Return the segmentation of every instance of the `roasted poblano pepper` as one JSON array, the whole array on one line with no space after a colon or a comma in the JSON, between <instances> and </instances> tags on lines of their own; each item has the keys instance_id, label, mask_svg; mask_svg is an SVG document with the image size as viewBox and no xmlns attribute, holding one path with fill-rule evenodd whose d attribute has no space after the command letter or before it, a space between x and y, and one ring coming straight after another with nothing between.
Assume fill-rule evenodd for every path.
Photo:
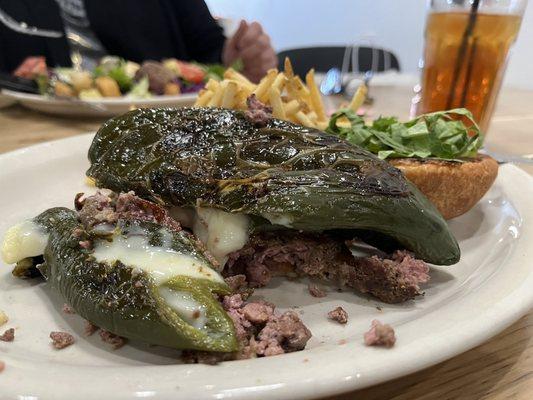
<instances>
[{"instance_id":1,"label":"roasted poblano pepper","mask_svg":"<svg viewBox=\"0 0 533 400\"><path fill-rule=\"evenodd\" d=\"M120 221L114 230L102 237L87 231L77 218L76 212L65 208L53 208L44 212L30 222L46 237L43 255L34 255L19 261L13 274L25 277L34 276L37 268L54 290L58 291L77 313L92 323L117 335L150 343L181 349L194 349L227 352L236 351L237 345L233 323L213 294L229 294L229 288L216 272L209 268L210 264L189 234L183 231L172 231L155 223L143 221ZM182 257L178 262L186 263L192 259L200 266L199 270L207 279L189 274L169 274L168 265L155 265L156 271L152 273L139 267L143 257L139 252L144 250L152 254L158 251L167 257ZM16 253L24 250L17 232L7 233L3 248L3 255L7 262L13 262ZM129 238L137 241L130 246L126 243L123 254L109 249ZM130 265L123 259L129 252L136 261L136 265ZM85 248L79 244L90 240L93 248ZM110 261L97 260L102 257L110 254Z\"/></svg>"},{"instance_id":2,"label":"roasted poblano pepper","mask_svg":"<svg viewBox=\"0 0 533 400\"><path fill-rule=\"evenodd\" d=\"M263 127L258 127L247 120L242 112L218 109L181 108L177 109L139 109L110 120L98 131L89 151L91 166L86 174L96 180L97 185L119 191L134 190L138 195L165 205L215 207L231 213L244 213L253 217L255 229L293 229L307 231L337 231L346 236L393 238L402 247L414 252L418 258L436 264L453 264L459 260L460 253L458 245L442 217L429 201L393 167L370 153L335 136L320 131L273 119Z\"/></svg>"}]
</instances>

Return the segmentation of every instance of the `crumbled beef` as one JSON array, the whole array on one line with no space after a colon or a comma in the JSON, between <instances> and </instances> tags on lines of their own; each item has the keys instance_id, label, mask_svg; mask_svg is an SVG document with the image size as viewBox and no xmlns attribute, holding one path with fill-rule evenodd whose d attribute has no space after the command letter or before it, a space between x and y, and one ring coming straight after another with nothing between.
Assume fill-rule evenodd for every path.
<instances>
[{"instance_id":1,"label":"crumbled beef","mask_svg":"<svg viewBox=\"0 0 533 400\"><path fill-rule=\"evenodd\" d=\"M105 342L112 345L115 350L120 348L125 345L126 341L126 339L120 336L114 334L106 330L102 329L101 329L99 333L101 339Z\"/></svg>"},{"instance_id":2,"label":"crumbled beef","mask_svg":"<svg viewBox=\"0 0 533 400\"><path fill-rule=\"evenodd\" d=\"M218 362L236 359L242 359L265 356L270 356L295 351L302 350L311 336L311 332L304 325L296 313L289 311L277 316L274 311L275 306L265 301L244 302L242 295L237 293L223 298L222 303L224 308L234 323L236 334L240 347L239 351L232 353L226 353L208 352L188 350L183 352L182 357L186 363L201 363L214 364Z\"/></svg>"},{"instance_id":3,"label":"crumbled beef","mask_svg":"<svg viewBox=\"0 0 533 400\"><path fill-rule=\"evenodd\" d=\"M50 334L50 338L52 341L52 345L57 349L62 349L71 345L75 342L74 336L66 332L51 332Z\"/></svg>"},{"instance_id":4,"label":"crumbled beef","mask_svg":"<svg viewBox=\"0 0 533 400\"><path fill-rule=\"evenodd\" d=\"M260 127L265 126L272 117L272 108L264 104L256 98L255 94L253 94L248 97L246 101L248 109L245 112L245 117L251 122L255 125Z\"/></svg>"},{"instance_id":5,"label":"crumbled beef","mask_svg":"<svg viewBox=\"0 0 533 400\"><path fill-rule=\"evenodd\" d=\"M398 303L411 299L420 294L420 285L429 281L428 267L425 262L416 259L408 251L396 251L388 258L383 258L376 255L369 257L354 257L343 241L326 235L315 235L303 233L281 233L264 233L253 236L245 247L229 256L224 275L229 276L240 274L245 274L251 288L265 286L273 276L291 276L295 274L319 279L354 288L363 293L368 293L387 303Z\"/></svg>"},{"instance_id":6,"label":"crumbled beef","mask_svg":"<svg viewBox=\"0 0 533 400\"><path fill-rule=\"evenodd\" d=\"M5 369L5 362L1 361L0 362L0 373L2 373Z\"/></svg>"},{"instance_id":7,"label":"crumbled beef","mask_svg":"<svg viewBox=\"0 0 533 400\"><path fill-rule=\"evenodd\" d=\"M341 324L346 324L348 320L348 314L343 308L339 306L332 310L327 314L329 318Z\"/></svg>"},{"instance_id":8,"label":"crumbled beef","mask_svg":"<svg viewBox=\"0 0 533 400\"><path fill-rule=\"evenodd\" d=\"M238 292L242 290L244 288L245 290L248 286L246 279L246 276L242 274L238 274L240 275L236 275L225 278L225 282L227 283L230 288L232 292Z\"/></svg>"},{"instance_id":9,"label":"crumbled beef","mask_svg":"<svg viewBox=\"0 0 533 400\"><path fill-rule=\"evenodd\" d=\"M67 304L64 304L62 308L62 312L66 313L67 314L75 314L75 312L73 308Z\"/></svg>"},{"instance_id":10,"label":"crumbled beef","mask_svg":"<svg viewBox=\"0 0 533 400\"><path fill-rule=\"evenodd\" d=\"M105 224L114 224L119 219L129 219L154 222L158 223L172 230L178 231L181 230L180 224L169 215L167 210L156 204L136 196L134 192L123 193L117 194L106 189L100 189L93 195L88 197L81 202L77 201L79 208L79 217L81 221L88 230L98 225Z\"/></svg>"},{"instance_id":11,"label":"crumbled beef","mask_svg":"<svg viewBox=\"0 0 533 400\"><path fill-rule=\"evenodd\" d=\"M0 334L0 341L8 342L12 342L14 340L15 336L15 332L14 328L9 328L11 329L7 329L1 336Z\"/></svg>"},{"instance_id":12,"label":"crumbled beef","mask_svg":"<svg viewBox=\"0 0 533 400\"><path fill-rule=\"evenodd\" d=\"M222 304L225 309L240 308L242 305L244 301L241 294L232 294L234 295L224 296L224 297L222 301Z\"/></svg>"},{"instance_id":13,"label":"crumbled beef","mask_svg":"<svg viewBox=\"0 0 533 400\"><path fill-rule=\"evenodd\" d=\"M166 227L173 231L179 231L182 229L180 223L171 217L166 209L155 203L143 199L135 195L134 191L129 191L131 192L119 194L116 203L116 211L119 215L119 218L130 219L153 222L157 223Z\"/></svg>"},{"instance_id":14,"label":"crumbled beef","mask_svg":"<svg viewBox=\"0 0 533 400\"><path fill-rule=\"evenodd\" d=\"M262 324L266 323L273 314L274 310L274 305L264 302L250 302L252 303L245 304L242 308L242 312L245 318L253 324Z\"/></svg>"},{"instance_id":15,"label":"crumbled beef","mask_svg":"<svg viewBox=\"0 0 533 400\"><path fill-rule=\"evenodd\" d=\"M72 232L72 236L76 238L81 238L83 236L84 232L84 230L80 228L75 228Z\"/></svg>"},{"instance_id":16,"label":"crumbled beef","mask_svg":"<svg viewBox=\"0 0 533 400\"><path fill-rule=\"evenodd\" d=\"M76 211L80 211L81 210L83 206L85 201L84 196L86 194L82 193L77 193L75 196L74 202L74 206Z\"/></svg>"},{"instance_id":17,"label":"crumbled beef","mask_svg":"<svg viewBox=\"0 0 533 400\"><path fill-rule=\"evenodd\" d=\"M308 290L311 295L318 298L326 297L326 292L321 288L318 285L310 283L308 286Z\"/></svg>"},{"instance_id":18,"label":"crumbled beef","mask_svg":"<svg viewBox=\"0 0 533 400\"><path fill-rule=\"evenodd\" d=\"M78 213L79 218L83 225L88 229L92 228L95 224L104 223L114 224L118 220L118 216L114 208L114 203L116 199L116 194L110 190L104 189L100 189L93 195L86 198L81 203L77 194L76 207L81 206Z\"/></svg>"},{"instance_id":19,"label":"crumbled beef","mask_svg":"<svg viewBox=\"0 0 533 400\"><path fill-rule=\"evenodd\" d=\"M84 332L86 336L90 336L94 334L95 332L99 330L99 327L95 325L88 321L85 321L85 323Z\"/></svg>"},{"instance_id":20,"label":"crumbled beef","mask_svg":"<svg viewBox=\"0 0 533 400\"><path fill-rule=\"evenodd\" d=\"M235 359L235 354L233 353L212 352L192 350L183 350L181 356L182 362L189 364L199 363L200 364L215 365L223 361L229 361Z\"/></svg>"},{"instance_id":21,"label":"crumbled beef","mask_svg":"<svg viewBox=\"0 0 533 400\"><path fill-rule=\"evenodd\" d=\"M242 300L248 299L253 293L254 289L249 287L245 275L241 274L225 278L225 280L228 285L233 293L237 293L241 295Z\"/></svg>"},{"instance_id":22,"label":"crumbled beef","mask_svg":"<svg viewBox=\"0 0 533 400\"><path fill-rule=\"evenodd\" d=\"M258 336L259 340L256 345L256 354L267 356L281 354L286 352L302 350L311 336L310 332L300 320L297 314L292 311L287 311L278 318L272 318L260 332Z\"/></svg>"},{"instance_id":23,"label":"crumbled beef","mask_svg":"<svg viewBox=\"0 0 533 400\"><path fill-rule=\"evenodd\" d=\"M383 324L377 320L373 320L371 324L370 330L364 334L364 339L365 345L370 346L383 346L389 348L393 346L396 342L395 333L392 327L387 324Z\"/></svg>"},{"instance_id":24,"label":"crumbled beef","mask_svg":"<svg viewBox=\"0 0 533 400\"><path fill-rule=\"evenodd\" d=\"M85 240L83 241L79 241L78 243L80 247L84 249L89 250L92 248L92 242L89 240Z\"/></svg>"}]
</instances>

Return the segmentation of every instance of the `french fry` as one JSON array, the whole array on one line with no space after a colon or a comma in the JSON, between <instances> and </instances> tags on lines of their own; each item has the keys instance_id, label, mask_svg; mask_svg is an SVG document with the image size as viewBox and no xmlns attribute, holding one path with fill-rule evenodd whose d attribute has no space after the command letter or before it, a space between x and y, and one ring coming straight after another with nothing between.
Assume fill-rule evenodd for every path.
<instances>
[{"instance_id":1,"label":"french fry","mask_svg":"<svg viewBox=\"0 0 533 400\"><path fill-rule=\"evenodd\" d=\"M271 107L272 105L273 115L274 117L280 119L285 119L286 117L285 113L281 99L280 90L276 87L272 86L269 90L269 100Z\"/></svg>"},{"instance_id":2,"label":"french fry","mask_svg":"<svg viewBox=\"0 0 533 400\"><path fill-rule=\"evenodd\" d=\"M227 86L228 81L222 81L207 104L206 106L209 107L216 107L220 106L222 98L222 97Z\"/></svg>"},{"instance_id":3,"label":"french fry","mask_svg":"<svg viewBox=\"0 0 533 400\"><path fill-rule=\"evenodd\" d=\"M294 76L290 81L287 87L287 92L290 98L295 99L300 101L309 102L310 96L310 91L302 81L299 76Z\"/></svg>"},{"instance_id":4,"label":"french fry","mask_svg":"<svg viewBox=\"0 0 533 400\"><path fill-rule=\"evenodd\" d=\"M246 91L241 88L238 89L240 89L237 93L235 99L235 104L234 106L236 109L245 110L247 109L247 106L246 101L249 95Z\"/></svg>"},{"instance_id":5,"label":"french fry","mask_svg":"<svg viewBox=\"0 0 533 400\"><path fill-rule=\"evenodd\" d=\"M287 81L287 79L285 75L282 72L277 75L272 84L272 87L274 87L278 89L281 94L282 91L284 86Z\"/></svg>"},{"instance_id":6,"label":"french fry","mask_svg":"<svg viewBox=\"0 0 533 400\"><path fill-rule=\"evenodd\" d=\"M306 79L307 87L309 88L310 94L311 105L313 109L316 113L319 120L326 120L326 117L320 93L315 81L314 70L315 69L311 69L306 75Z\"/></svg>"},{"instance_id":7,"label":"french fry","mask_svg":"<svg viewBox=\"0 0 533 400\"><path fill-rule=\"evenodd\" d=\"M213 79L208 79L210 80L206 83L205 88L212 91L212 92L216 92L220 85L220 82L217 81Z\"/></svg>"},{"instance_id":8,"label":"french fry","mask_svg":"<svg viewBox=\"0 0 533 400\"><path fill-rule=\"evenodd\" d=\"M232 68L230 68L225 71L223 75L224 79L228 79L237 81L240 85L246 87L251 93L256 87L257 86L250 81L243 75L236 71Z\"/></svg>"},{"instance_id":9,"label":"french fry","mask_svg":"<svg viewBox=\"0 0 533 400\"><path fill-rule=\"evenodd\" d=\"M255 85L252 89L245 86L239 86L239 91L245 94L246 96L247 97L251 95L255 89Z\"/></svg>"},{"instance_id":10,"label":"french fry","mask_svg":"<svg viewBox=\"0 0 533 400\"><path fill-rule=\"evenodd\" d=\"M230 80L229 82L228 80L224 91L222 97L221 103L221 107L226 108L231 108L234 106L235 102L235 96L237 92L238 88L238 84L236 81Z\"/></svg>"},{"instance_id":11,"label":"french fry","mask_svg":"<svg viewBox=\"0 0 533 400\"><path fill-rule=\"evenodd\" d=\"M256 88L253 92L256 96L259 101L265 102L268 96L268 89L272 84L276 77L278 73L277 69L269 69L266 76L262 78L260 82Z\"/></svg>"},{"instance_id":12,"label":"french fry","mask_svg":"<svg viewBox=\"0 0 533 400\"><path fill-rule=\"evenodd\" d=\"M243 75L231 68L224 72L224 77L222 81L209 80L204 89L200 91L195 106L220 107L244 110L248 109L247 100L251 94L255 94L258 100L272 108L273 117L289 121L309 127L325 129L328 123L321 96L315 81L314 70L310 70L305 77L305 82L298 76L294 74L293 68L289 58L285 58L284 71L280 72L276 69L270 69L257 85L251 82ZM359 107L366 96L366 87L361 86L350 103L350 107Z\"/></svg>"},{"instance_id":13,"label":"french fry","mask_svg":"<svg viewBox=\"0 0 533 400\"><path fill-rule=\"evenodd\" d=\"M284 70L285 74L288 79L291 79L294 75L292 64L289 58L290 57L286 57L284 61Z\"/></svg>"},{"instance_id":14,"label":"french fry","mask_svg":"<svg viewBox=\"0 0 533 400\"><path fill-rule=\"evenodd\" d=\"M325 130L328 126L329 125L329 121L325 120L326 121L317 121L316 123L316 127L321 130Z\"/></svg>"},{"instance_id":15,"label":"french fry","mask_svg":"<svg viewBox=\"0 0 533 400\"><path fill-rule=\"evenodd\" d=\"M298 100L299 106L301 111L305 113L306 114L310 112L311 110L309 103L304 100Z\"/></svg>"},{"instance_id":16,"label":"french fry","mask_svg":"<svg viewBox=\"0 0 533 400\"><path fill-rule=\"evenodd\" d=\"M298 101L295 99L283 104L284 105L284 109L286 116L289 116L294 114L301 109Z\"/></svg>"},{"instance_id":17,"label":"french fry","mask_svg":"<svg viewBox=\"0 0 533 400\"><path fill-rule=\"evenodd\" d=\"M295 116L299 123L305 126L310 127L314 127L314 125L312 121L310 120L308 116L301 111L298 111L295 115Z\"/></svg>"},{"instance_id":18,"label":"french fry","mask_svg":"<svg viewBox=\"0 0 533 400\"><path fill-rule=\"evenodd\" d=\"M353 97L348 107L352 110L356 112L359 108L364 103L368 90L367 86L363 83L358 87L358 88Z\"/></svg>"},{"instance_id":19,"label":"french fry","mask_svg":"<svg viewBox=\"0 0 533 400\"><path fill-rule=\"evenodd\" d=\"M210 90L202 89L200 92L198 97L194 105L196 107L201 107L206 106L208 102L209 102L213 95L213 92Z\"/></svg>"}]
</instances>

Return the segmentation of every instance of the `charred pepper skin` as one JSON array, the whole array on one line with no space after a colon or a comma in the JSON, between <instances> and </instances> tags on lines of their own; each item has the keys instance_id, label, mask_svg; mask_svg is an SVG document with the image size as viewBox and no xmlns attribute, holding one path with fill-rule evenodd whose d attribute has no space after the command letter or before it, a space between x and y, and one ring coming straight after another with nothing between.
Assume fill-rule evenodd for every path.
<instances>
[{"instance_id":1,"label":"charred pepper skin","mask_svg":"<svg viewBox=\"0 0 533 400\"><path fill-rule=\"evenodd\" d=\"M118 262L113 264L99 263L91 256L92 250L83 249L79 244L80 236L71 234L76 230L83 229L83 239L98 240L85 231L83 225L78 221L76 212L65 208L51 208L32 220L43 228L49 236L48 243L44 252L44 262L36 266L54 290L60 293L78 314L92 323L117 335L150 343L180 349L194 349L212 351L231 352L237 350L238 346L232 321L215 298L213 294L229 294L230 291L226 284L178 275L162 285L170 288L190 293L194 299L205 306L207 318L206 329L196 329L186 322L164 302L158 291L158 287L147 273ZM185 233L167 231L173 236L172 248L177 251L188 252L200 258L201 253ZM133 226L151 232L150 241L157 241L157 233L164 229L160 225L144 221L126 221L121 228L123 233ZM34 260L42 260L39 256Z\"/></svg>"},{"instance_id":2,"label":"charred pepper skin","mask_svg":"<svg viewBox=\"0 0 533 400\"><path fill-rule=\"evenodd\" d=\"M246 213L253 217L261 229L287 229L287 226L269 225L264 216L280 217L290 222L289 228L306 231L342 230L346 236L364 236L368 232L375 232L393 239L403 247L414 252L417 257L433 264L448 265L456 263L460 257L459 246L438 211L397 169L368 152L333 135L272 118L265 127L257 127L247 120L242 112L221 109L181 108L177 109L138 109L112 119L103 125L96 135L89 151L90 167L86 174L95 179L98 186L118 191L134 190L138 195L164 205L216 207L229 212Z\"/></svg>"}]
</instances>

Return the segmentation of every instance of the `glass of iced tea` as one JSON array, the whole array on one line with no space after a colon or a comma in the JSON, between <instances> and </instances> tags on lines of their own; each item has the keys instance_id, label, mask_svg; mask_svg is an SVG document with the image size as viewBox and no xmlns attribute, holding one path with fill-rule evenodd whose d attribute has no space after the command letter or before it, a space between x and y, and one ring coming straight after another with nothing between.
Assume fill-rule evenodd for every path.
<instances>
[{"instance_id":1,"label":"glass of iced tea","mask_svg":"<svg viewBox=\"0 0 533 400\"><path fill-rule=\"evenodd\" d=\"M429 5L429 13L426 26L420 98L416 107L418 114L454 108L464 107L470 110L483 131L487 130L501 84L508 58L509 51L516 39L527 0L430 0Z\"/></svg>"}]
</instances>

